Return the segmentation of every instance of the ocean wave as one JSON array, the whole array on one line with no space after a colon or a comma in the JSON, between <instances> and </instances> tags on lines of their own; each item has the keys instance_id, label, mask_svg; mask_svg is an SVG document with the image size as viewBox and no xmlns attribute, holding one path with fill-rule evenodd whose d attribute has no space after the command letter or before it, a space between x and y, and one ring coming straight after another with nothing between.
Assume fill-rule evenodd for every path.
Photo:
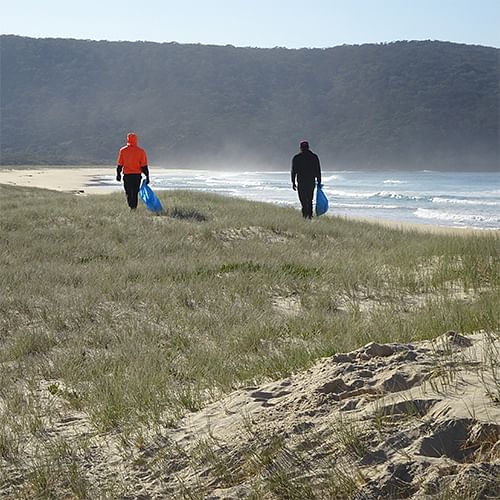
<instances>
[{"instance_id":1,"label":"ocean wave","mask_svg":"<svg viewBox=\"0 0 500 500\"><path fill-rule=\"evenodd\" d=\"M357 198L366 199L370 198L373 194L373 192L362 192L346 191L335 189L331 189L327 187L322 188L326 193L328 195L341 198Z\"/></svg>"},{"instance_id":2,"label":"ocean wave","mask_svg":"<svg viewBox=\"0 0 500 500\"><path fill-rule=\"evenodd\" d=\"M405 194L393 192L383 191L375 193L370 196L372 198L383 198L399 200L416 201L425 200L429 200L429 198L425 196L421 196Z\"/></svg>"},{"instance_id":3,"label":"ocean wave","mask_svg":"<svg viewBox=\"0 0 500 500\"><path fill-rule=\"evenodd\" d=\"M342 179L342 176L336 175L328 175L330 176L322 177L322 183L329 182L333 180L338 180Z\"/></svg>"},{"instance_id":4,"label":"ocean wave","mask_svg":"<svg viewBox=\"0 0 500 500\"><path fill-rule=\"evenodd\" d=\"M279 175L284 175L282 174L290 175L290 170L270 170L266 171L265 170L261 171L246 171L241 173L244 175L258 175L267 176L276 174Z\"/></svg>"},{"instance_id":5,"label":"ocean wave","mask_svg":"<svg viewBox=\"0 0 500 500\"><path fill-rule=\"evenodd\" d=\"M408 184L406 183L408 182L399 180L393 179L388 179L383 181L384 184Z\"/></svg>"},{"instance_id":6,"label":"ocean wave","mask_svg":"<svg viewBox=\"0 0 500 500\"><path fill-rule=\"evenodd\" d=\"M368 204L358 203L337 203L333 202L332 205L338 208L342 208L363 209L386 209L388 210L401 209L401 207L396 205Z\"/></svg>"},{"instance_id":7,"label":"ocean wave","mask_svg":"<svg viewBox=\"0 0 500 500\"><path fill-rule=\"evenodd\" d=\"M430 200L434 203L443 204L457 204L470 205L493 206L500 206L500 201L475 200L469 199L447 198L437 196L439 197L434 197Z\"/></svg>"},{"instance_id":8,"label":"ocean wave","mask_svg":"<svg viewBox=\"0 0 500 500\"><path fill-rule=\"evenodd\" d=\"M426 196L419 196L386 191L370 192L353 191L330 189L328 187L323 190L329 195L344 198L369 199L386 199L408 201L430 201L430 198Z\"/></svg>"},{"instance_id":9,"label":"ocean wave","mask_svg":"<svg viewBox=\"0 0 500 500\"><path fill-rule=\"evenodd\" d=\"M473 222L496 224L497 226L500 222L500 217L494 216L487 216L475 214L452 213L440 210L419 208L413 213L418 218L450 221L462 223Z\"/></svg>"}]
</instances>

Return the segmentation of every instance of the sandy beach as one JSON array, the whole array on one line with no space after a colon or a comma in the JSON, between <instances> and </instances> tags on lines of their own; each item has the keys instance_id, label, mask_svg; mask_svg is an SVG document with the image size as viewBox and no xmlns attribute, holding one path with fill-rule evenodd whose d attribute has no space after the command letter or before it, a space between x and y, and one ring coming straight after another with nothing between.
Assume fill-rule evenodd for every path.
<instances>
[{"instance_id":1,"label":"sandy beach","mask_svg":"<svg viewBox=\"0 0 500 500\"><path fill-rule=\"evenodd\" d=\"M174 428L164 428L155 436L145 433L140 448L123 455L118 435L114 433L95 433L89 416L83 411L70 410L60 394L50 394L48 387L65 386L62 380L44 380L36 390L44 404L57 408L61 416L49 427L49 434L64 441L85 434L92 444L84 459L94 487L100 489L118 477L133 488L132 498L181 498L181 491L197 493L214 500L252 498L255 485L273 473L287 477L283 488L293 487L296 478L319 487L317 498L396 499L435 499L439 491L452 492L447 498L497 498L499 483L499 440L498 373L492 362L500 346L498 337L487 332L466 337L450 331L435 340L410 344L401 343L379 344L372 342L352 352L338 354L318 360L309 370L259 386L249 386L235 391L199 411L187 414ZM12 497L16 491L17 465L4 463L9 479L0 485L0 497ZM326 489L324 477L333 479ZM289 496L269 496L268 498L296 498ZM26 449L32 454L35 443Z\"/></svg>"},{"instance_id":2,"label":"sandy beach","mask_svg":"<svg viewBox=\"0 0 500 500\"><path fill-rule=\"evenodd\" d=\"M31 167L16 166L14 167L0 167L0 184L30 187L48 189L67 192L74 192L80 194L106 194L115 191L107 187L99 186L99 177L104 175L108 176L114 174L114 168L105 166L101 167L67 167L63 166L57 167Z\"/></svg>"}]
</instances>

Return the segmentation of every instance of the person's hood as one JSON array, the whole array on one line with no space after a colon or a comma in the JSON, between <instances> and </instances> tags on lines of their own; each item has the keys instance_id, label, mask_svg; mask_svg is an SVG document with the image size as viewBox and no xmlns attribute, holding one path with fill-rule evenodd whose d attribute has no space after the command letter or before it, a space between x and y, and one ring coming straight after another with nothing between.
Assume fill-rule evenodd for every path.
<instances>
[{"instance_id":1,"label":"person's hood","mask_svg":"<svg viewBox=\"0 0 500 500\"><path fill-rule=\"evenodd\" d=\"M134 133L128 133L127 136L127 143L128 145L137 146L138 142L138 138L136 134Z\"/></svg>"}]
</instances>

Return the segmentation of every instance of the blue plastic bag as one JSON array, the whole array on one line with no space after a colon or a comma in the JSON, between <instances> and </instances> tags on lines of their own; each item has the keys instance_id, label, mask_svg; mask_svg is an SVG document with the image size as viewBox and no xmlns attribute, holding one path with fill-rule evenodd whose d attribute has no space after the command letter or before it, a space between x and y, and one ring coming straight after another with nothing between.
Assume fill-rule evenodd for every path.
<instances>
[{"instance_id":1,"label":"blue plastic bag","mask_svg":"<svg viewBox=\"0 0 500 500\"><path fill-rule=\"evenodd\" d=\"M153 191L149 186L145 180L143 180L139 191L139 195L141 199L144 203L148 210L154 213L159 213L163 211L163 208L160 201Z\"/></svg>"},{"instance_id":2,"label":"blue plastic bag","mask_svg":"<svg viewBox=\"0 0 500 500\"><path fill-rule=\"evenodd\" d=\"M328 200L325 194L322 189L322 185L318 184L316 188L316 205L315 209L316 211L316 215L319 216L327 212L328 210Z\"/></svg>"}]
</instances>

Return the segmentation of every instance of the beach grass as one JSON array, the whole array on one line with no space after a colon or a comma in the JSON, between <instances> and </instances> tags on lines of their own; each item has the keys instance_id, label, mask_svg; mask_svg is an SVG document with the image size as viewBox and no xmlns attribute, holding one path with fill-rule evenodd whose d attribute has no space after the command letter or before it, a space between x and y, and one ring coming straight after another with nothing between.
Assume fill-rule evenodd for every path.
<instances>
[{"instance_id":1,"label":"beach grass","mask_svg":"<svg viewBox=\"0 0 500 500\"><path fill-rule=\"evenodd\" d=\"M426 232L410 227L396 227L326 216L306 222L295 209L186 191L159 192L166 213L155 217L142 207L130 213L122 193L98 196L78 196L53 191L0 185L0 460L20 469L30 478L19 494L41 496L48 491L68 491L78 499L93 495L80 466L89 433L115 432L125 444L138 439L142 430L174 425L183 414L200 408L234 389L283 377L310 366L318 358L354 349L369 342L407 342L436 337L449 330L465 333L499 330L499 236L497 232ZM68 409L88 419L88 428L68 445L52 439L51 428ZM285 475L272 486L278 490L286 483ZM123 494L118 482L110 495ZM33 442L43 442L46 446L35 448Z\"/></svg>"}]
</instances>

